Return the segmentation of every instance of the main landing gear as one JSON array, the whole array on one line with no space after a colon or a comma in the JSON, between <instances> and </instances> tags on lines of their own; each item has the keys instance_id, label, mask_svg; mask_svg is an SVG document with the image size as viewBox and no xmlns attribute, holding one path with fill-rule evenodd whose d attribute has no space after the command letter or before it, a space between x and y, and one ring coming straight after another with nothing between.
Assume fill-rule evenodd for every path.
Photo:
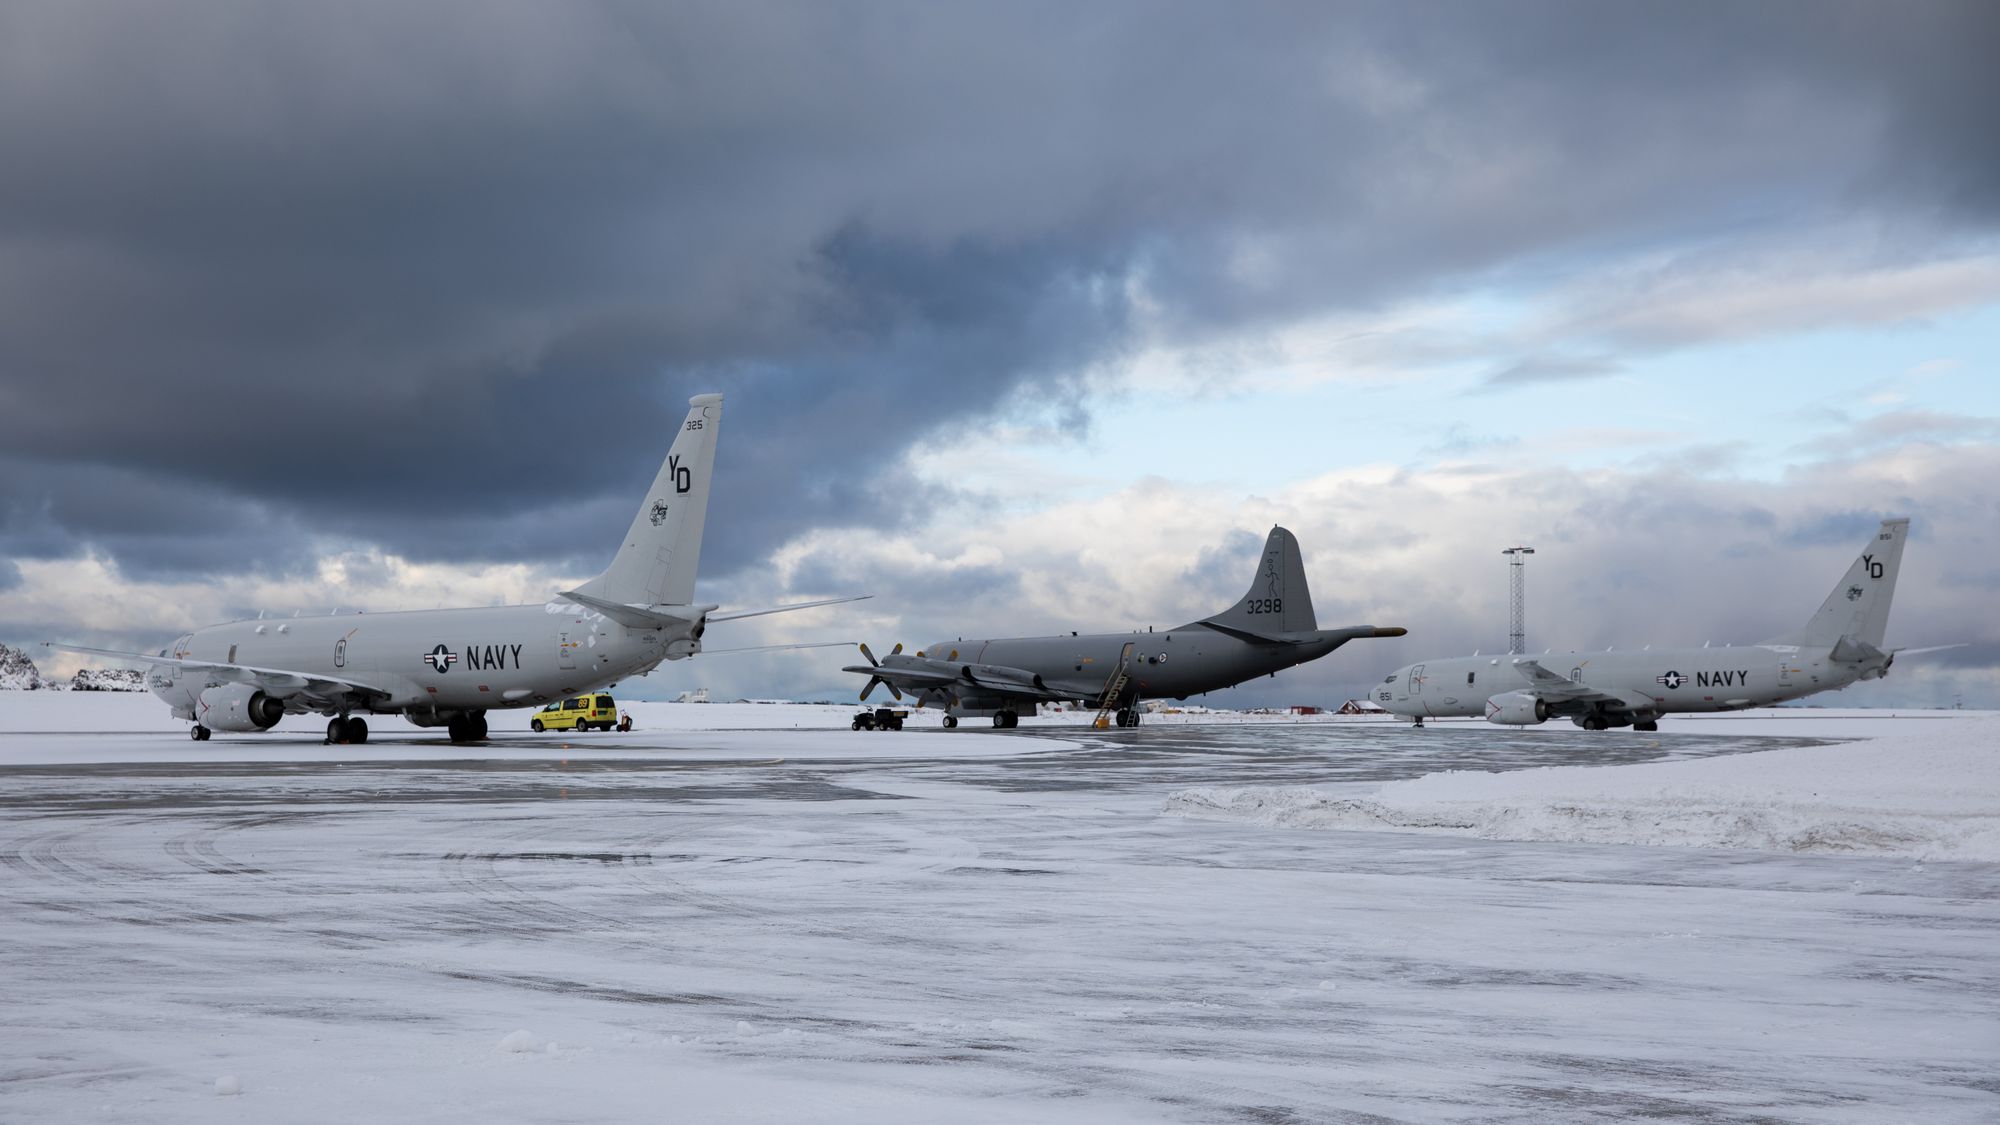
<instances>
[{"instance_id":1,"label":"main landing gear","mask_svg":"<svg viewBox=\"0 0 2000 1125\"><path fill-rule=\"evenodd\" d=\"M190 729L190 736L192 740L199 741L205 741L209 739L211 734L210 729L198 724Z\"/></svg>"},{"instance_id":2,"label":"main landing gear","mask_svg":"<svg viewBox=\"0 0 2000 1125\"><path fill-rule=\"evenodd\" d=\"M1657 720L1636 721L1633 725L1634 732L1651 733L1657 732L1658 728Z\"/></svg>"},{"instance_id":3,"label":"main landing gear","mask_svg":"<svg viewBox=\"0 0 2000 1125\"><path fill-rule=\"evenodd\" d=\"M994 727L998 729L1015 729L1018 725L1018 713L1011 710L1001 710L994 713L992 719Z\"/></svg>"},{"instance_id":4,"label":"main landing gear","mask_svg":"<svg viewBox=\"0 0 2000 1125\"><path fill-rule=\"evenodd\" d=\"M361 744L366 742L368 737L368 727L364 719L357 717L340 716L329 720L325 742L329 744Z\"/></svg>"},{"instance_id":5,"label":"main landing gear","mask_svg":"<svg viewBox=\"0 0 2000 1125\"><path fill-rule=\"evenodd\" d=\"M1141 713L1135 708L1120 708L1115 715L1115 725L1119 727L1136 727L1140 725Z\"/></svg>"},{"instance_id":6,"label":"main landing gear","mask_svg":"<svg viewBox=\"0 0 2000 1125\"><path fill-rule=\"evenodd\" d=\"M484 741L488 736L488 725L484 715L473 716L467 715L453 718L447 722L448 736L452 742Z\"/></svg>"},{"instance_id":7,"label":"main landing gear","mask_svg":"<svg viewBox=\"0 0 2000 1125\"><path fill-rule=\"evenodd\" d=\"M958 725L958 720L956 716L948 714L943 719L943 726L947 729L955 729Z\"/></svg>"}]
</instances>

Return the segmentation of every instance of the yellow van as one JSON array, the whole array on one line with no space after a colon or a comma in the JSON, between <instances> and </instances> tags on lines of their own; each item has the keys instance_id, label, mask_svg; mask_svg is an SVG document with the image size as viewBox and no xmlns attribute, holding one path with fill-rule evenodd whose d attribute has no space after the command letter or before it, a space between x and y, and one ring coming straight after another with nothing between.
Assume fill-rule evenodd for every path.
<instances>
[{"instance_id":1,"label":"yellow van","mask_svg":"<svg viewBox=\"0 0 2000 1125\"><path fill-rule=\"evenodd\" d=\"M605 731L611 731L619 719L613 696L601 693L566 699L550 704L537 713L530 724L532 731L572 729L579 732L587 731L593 727Z\"/></svg>"}]
</instances>

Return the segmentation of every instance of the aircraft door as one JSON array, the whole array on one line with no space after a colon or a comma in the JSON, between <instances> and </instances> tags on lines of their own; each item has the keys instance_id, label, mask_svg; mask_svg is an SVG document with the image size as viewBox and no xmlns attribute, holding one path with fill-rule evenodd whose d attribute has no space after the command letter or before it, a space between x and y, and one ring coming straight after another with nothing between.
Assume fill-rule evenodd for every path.
<instances>
[{"instance_id":1,"label":"aircraft door","mask_svg":"<svg viewBox=\"0 0 2000 1125\"><path fill-rule=\"evenodd\" d=\"M1778 683L1781 688L1789 688L1793 686L1792 675L1793 671L1791 659L1781 659L1778 671Z\"/></svg>"},{"instance_id":2,"label":"aircraft door","mask_svg":"<svg viewBox=\"0 0 2000 1125\"><path fill-rule=\"evenodd\" d=\"M571 670L576 667L575 658L575 652L580 643L572 640L572 632L563 631L559 633L558 658L558 669Z\"/></svg>"},{"instance_id":3,"label":"aircraft door","mask_svg":"<svg viewBox=\"0 0 2000 1125\"><path fill-rule=\"evenodd\" d=\"M1420 664L1412 667L1408 679L1408 693L1413 696L1421 693L1424 676L1425 666Z\"/></svg>"}]
</instances>

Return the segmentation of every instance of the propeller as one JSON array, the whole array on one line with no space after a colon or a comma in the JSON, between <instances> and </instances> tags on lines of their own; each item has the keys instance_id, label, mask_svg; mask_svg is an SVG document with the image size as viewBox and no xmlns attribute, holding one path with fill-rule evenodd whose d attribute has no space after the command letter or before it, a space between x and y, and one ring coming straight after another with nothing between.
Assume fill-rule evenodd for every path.
<instances>
[{"instance_id":1,"label":"propeller","mask_svg":"<svg viewBox=\"0 0 2000 1125\"><path fill-rule=\"evenodd\" d=\"M877 685L886 686L896 700L901 701L902 692L892 683L877 674L871 677L859 696L861 701L866 701ZM872 666L879 668L880 663L864 641L858 644L859 650ZM892 650L891 655L899 655L903 650L903 646L899 641Z\"/></svg>"}]
</instances>

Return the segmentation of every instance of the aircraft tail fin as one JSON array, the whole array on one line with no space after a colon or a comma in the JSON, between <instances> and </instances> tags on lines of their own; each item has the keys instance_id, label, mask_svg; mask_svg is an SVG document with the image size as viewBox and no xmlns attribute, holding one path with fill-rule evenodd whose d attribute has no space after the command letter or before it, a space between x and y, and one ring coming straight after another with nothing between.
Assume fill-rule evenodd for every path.
<instances>
[{"instance_id":1,"label":"aircraft tail fin","mask_svg":"<svg viewBox=\"0 0 2000 1125\"><path fill-rule=\"evenodd\" d=\"M1878 649L1882 646L1909 523L1908 517L1884 520L1819 608L1803 627L1763 643L1831 648L1847 637Z\"/></svg>"},{"instance_id":2,"label":"aircraft tail fin","mask_svg":"<svg viewBox=\"0 0 2000 1125\"><path fill-rule=\"evenodd\" d=\"M618 604L687 605L692 603L722 406L721 394L703 394L690 398L690 408L664 463L613 559L602 574L579 587L576 592L587 597Z\"/></svg>"},{"instance_id":3,"label":"aircraft tail fin","mask_svg":"<svg viewBox=\"0 0 2000 1125\"><path fill-rule=\"evenodd\" d=\"M1267 538L1256 575L1244 597L1228 610L1205 619L1205 623L1231 631L1262 635L1311 633L1317 626L1299 546L1293 534L1283 527L1274 527Z\"/></svg>"}]
</instances>

